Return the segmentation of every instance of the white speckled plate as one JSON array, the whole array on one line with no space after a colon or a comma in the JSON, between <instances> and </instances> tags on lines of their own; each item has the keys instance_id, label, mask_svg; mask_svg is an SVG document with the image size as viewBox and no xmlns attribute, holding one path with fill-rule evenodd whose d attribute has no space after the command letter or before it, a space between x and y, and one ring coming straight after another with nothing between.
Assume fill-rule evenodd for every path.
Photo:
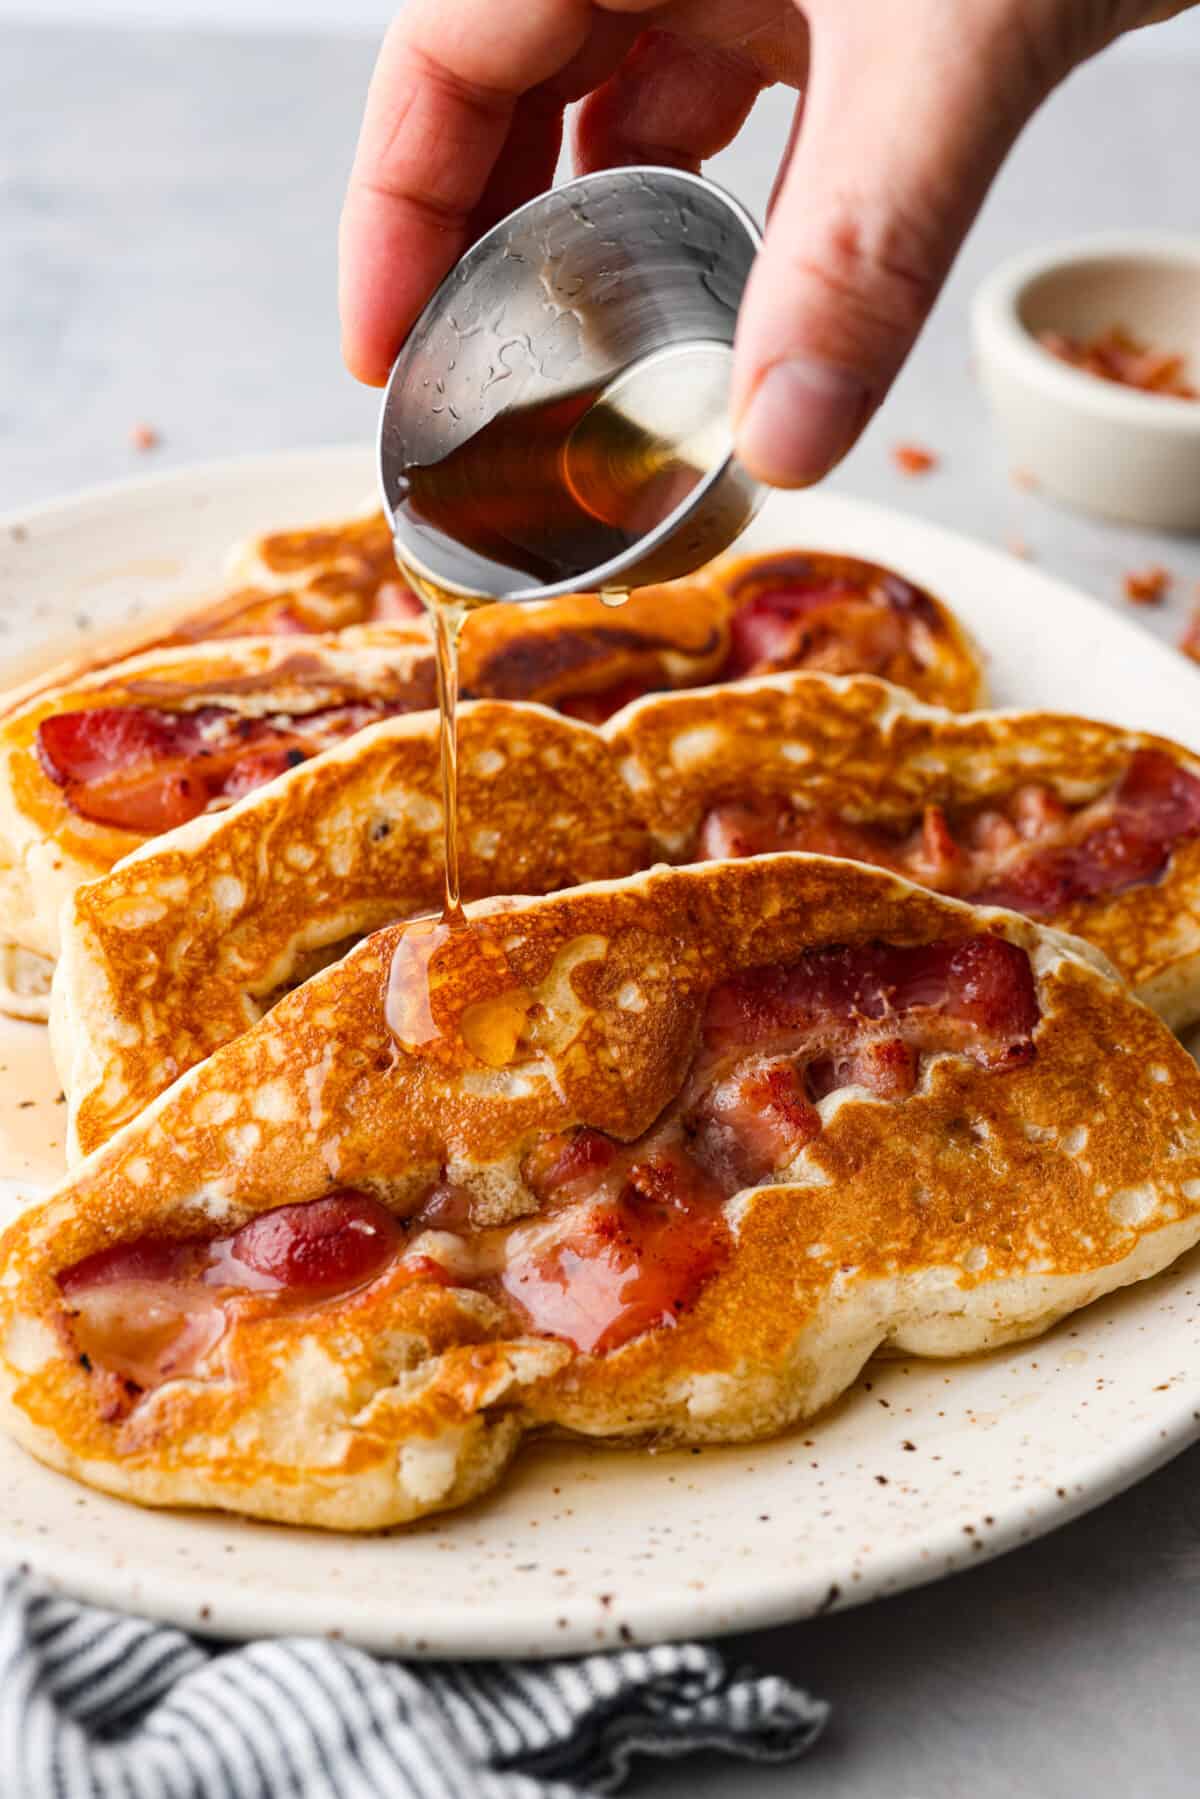
<instances>
[{"instance_id":1,"label":"white speckled plate","mask_svg":"<svg viewBox=\"0 0 1200 1799\"><path fill-rule=\"evenodd\" d=\"M780 1622L911 1585L1011 1547L1092 1506L1173 1455L1200 1434L1200 1261L1194 1255L1164 1276L1093 1307L1035 1344L962 1363L880 1363L818 1424L759 1448L652 1454L545 1444L528 1447L497 1495L458 1514L387 1536L344 1540L210 1515L149 1513L94 1494L42 1468L0 1438L0 1561L26 1561L71 1593L232 1636L272 1632L336 1633L373 1648L411 1654L541 1654ZM133 602L155 605L212 587L231 539L256 530L338 514L373 491L368 454L340 449L221 464L95 492L0 524L0 611L12 652L26 654L52 634L66 649L80 625L120 620ZM800 542L882 558L947 597L987 649L996 700L1072 708L1167 733L1200 750L1200 683L1194 670L1133 626L1034 569L932 527L832 495L777 496L754 527L754 542ZM61 1171L62 1112L42 1030L0 1022L0 1193L13 1204L44 1189Z\"/></svg>"}]
</instances>

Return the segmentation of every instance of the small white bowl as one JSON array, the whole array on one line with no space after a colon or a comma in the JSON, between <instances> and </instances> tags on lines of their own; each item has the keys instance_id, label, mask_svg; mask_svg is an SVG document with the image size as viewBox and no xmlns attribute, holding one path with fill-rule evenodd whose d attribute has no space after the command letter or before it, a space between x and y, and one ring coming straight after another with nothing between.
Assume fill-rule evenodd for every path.
<instances>
[{"instance_id":1,"label":"small white bowl","mask_svg":"<svg viewBox=\"0 0 1200 1799\"><path fill-rule=\"evenodd\" d=\"M1153 349L1185 355L1185 379L1200 388L1200 241L1158 234L1120 234L1056 245L1002 264L977 290L972 307L972 333L979 375L1015 467L1033 477L1047 493L1088 512L1149 527L1185 531L1200 530L1200 402L1139 391L1075 369L1040 345L1035 334L1047 328L1086 341L1120 325Z\"/></svg>"}]
</instances>

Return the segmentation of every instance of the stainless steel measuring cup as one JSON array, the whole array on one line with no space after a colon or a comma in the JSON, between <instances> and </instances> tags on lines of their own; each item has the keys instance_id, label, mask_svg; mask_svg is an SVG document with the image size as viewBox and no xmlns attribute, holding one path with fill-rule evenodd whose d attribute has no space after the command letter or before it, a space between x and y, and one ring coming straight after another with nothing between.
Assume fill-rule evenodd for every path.
<instances>
[{"instance_id":1,"label":"stainless steel measuring cup","mask_svg":"<svg viewBox=\"0 0 1200 1799\"><path fill-rule=\"evenodd\" d=\"M737 309L761 236L753 220L732 198L704 179L669 168L629 167L582 177L534 199L494 227L465 254L421 314L395 364L383 402L378 445L383 498L402 559L440 588L464 596L533 601L568 592L624 589L687 574L730 545L762 504L763 491L733 457L727 398ZM481 507L508 484L527 504L537 493L536 447L525 443L518 425L528 412L580 392L599 394L610 422L615 415L671 464L674 484L659 482L639 513L636 538L607 560L555 580L531 581L530 574L432 528L410 504L412 472L438 463L512 411L518 418L503 450L470 469ZM505 442L502 429L480 443Z\"/></svg>"}]
</instances>

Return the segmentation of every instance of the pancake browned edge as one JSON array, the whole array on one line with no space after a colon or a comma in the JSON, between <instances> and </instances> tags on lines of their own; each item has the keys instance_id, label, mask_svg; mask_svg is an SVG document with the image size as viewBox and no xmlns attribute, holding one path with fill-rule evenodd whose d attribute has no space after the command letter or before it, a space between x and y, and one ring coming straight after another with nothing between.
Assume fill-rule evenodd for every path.
<instances>
[{"instance_id":1,"label":"pancake browned edge","mask_svg":"<svg viewBox=\"0 0 1200 1799\"><path fill-rule=\"evenodd\" d=\"M1103 792L1140 748L1159 746L1196 774L1200 764L1175 745L1089 721L1041 713L948 714L867 677L840 679L799 674L638 700L598 730L536 708L478 702L461 708L460 840L465 895L547 891L579 881L616 877L657 861L691 861L705 814L728 800L780 795L796 805L902 831L931 803L957 810L1001 801L1031 781L1041 781L1075 805ZM363 931L441 903L442 853L436 720L418 716L377 725L221 814L160 839L78 893L63 917L63 957L52 1004L52 1046L69 1107L69 1154L93 1149L187 1068L242 1031L285 989ZM1178 1026L1200 1010L1200 840L1180 844L1159 882L1071 905L1051 921L1097 942L1140 993Z\"/></svg>"},{"instance_id":2,"label":"pancake browned edge","mask_svg":"<svg viewBox=\"0 0 1200 1799\"><path fill-rule=\"evenodd\" d=\"M34 1454L81 1481L144 1504L222 1507L267 1518L347 1530L379 1528L462 1503L493 1485L528 1430L554 1427L616 1442L702 1443L761 1439L830 1404L878 1349L950 1357L1029 1337L1103 1294L1162 1269L1200 1237L1200 1072L1164 1026L1111 976L1097 951L1011 914L966 907L854 862L790 855L647 873L537 899L482 902L437 977L434 1041L410 1055L392 1037L384 1014L394 954L413 927L387 927L283 999L267 1017L187 1074L5 1235L0 1246L0 1370L8 1428ZM747 971L932 944L997 959L1027 991L1024 1036L985 1054L972 1033L923 1055L908 1096L884 1100L854 1084L819 1101L816 1133L768 1185L736 1191L711 1223L705 1275L666 1314L601 1354L515 1324L495 1278L552 1251L575 1212L544 1210L532 1191L531 1158L546 1139L587 1127L620 1145L667 1128L690 1073L712 990ZM141 1392L81 1351L72 1333L80 1302L58 1284L81 1260L144 1238L222 1238L265 1211L353 1188L410 1217L440 1182L457 1198L459 1229L424 1229L367 1285L297 1307L244 1293L181 1373ZM517 996L525 1022L502 1067L475 1058L483 1017ZM569 1254L550 1265L563 1295L576 1277Z\"/></svg>"},{"instance_id":3,"label":"pancake browned edge","mask_svg":"<svg viewBox=\"0 0 1200 1799\"><path fill-rule=\"evenodd\" d=\"M583 703L585 716L605 716L585 705L595 695L612 711L612 693L696 685L721 673L730 656L738 610L771 589L799 587L826 600L776 642L777 655L738 673L806 665L831 673L872 672L909 688L927 701L960 710L983 700L981 663L963 628L943 602L892 570L845 555L788 548L725 560L684 580L637 591L616 613L591 596L479 611L463 632L463 690L478 697ZM214 601L172 610L83 644L77 654L38 674L0 699L0 717L50 688L63 686L135 654L233 636L339 632L348 643L429 641L420 606L396 567L387 519L375 510L343 520L266 533L235 547L228 560L231 589Z\"/></svg>"},{"instance_id":4,"label":"pancake browned edge","mask_svg":"<svg viewBox=\"0 0 1200 1799\"><path fill-rule=\"evenodd\" d=\"M230 553L231 587L214 600L180 602L122 627L88 636L72 656L45 664L0 697L0 717L47 690L77 682L82 676L143 653L227 638L328 633L374 621L378 641L419 643L428 640L420 606L399 577L384 515L374 511L332 524L268 534Z\"/></svg>"},{"instance_id":5,"label":"pancake browned edge","mask_svg":"<svg viewBox=\"0 0 1200 1799\"><path fill-rule=\"evenodd\" d=\"M0 954L6 959L13 1010L35 1016L38 984L48 990L49 968L59 949L59 912L79 883L96 877L148 839L145 833L94 821L75 811L41 763L37 734L43 720L96 708L142 707L181 715L214 705L243 718L277 714L297 719L322 709L365 702L392 709L428 709L436 687L424 645L345 647L337 638L255 638L150 652L43 693L0 720Z\"/></svg>"}]
</instances>

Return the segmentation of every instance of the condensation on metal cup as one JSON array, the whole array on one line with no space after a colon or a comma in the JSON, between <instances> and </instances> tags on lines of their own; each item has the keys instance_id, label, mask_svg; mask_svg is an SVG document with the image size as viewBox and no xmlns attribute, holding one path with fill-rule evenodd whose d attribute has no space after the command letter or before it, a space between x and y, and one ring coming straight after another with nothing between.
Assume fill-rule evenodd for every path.
<instances>
[{"instance_id":1,"label":"condensation on metal cup","mask_svg":"<svg viewBox=\"0 0 1200 1799\"><path fill-rule=\"evenodd\" d=\"M699 177L667 168L631 167L582 177L533 200L494 227L465 254L422 312L394 366L383 404L378 442L382 494L402 560L441 589L464 596L533 601L568 592L618 590L687 575L729 546L757 512L765 493L734 458L727 401L737 311L761 237L753 220L728 194ZM595 388L619 411L687 466L684 495L616 555L557 580L538 579L448 537L414 512L407 474L439 463L494 423L503 437L506 420ZM497 484L527 498L539 492L536 447L515 426L504 452L467 478L478 485L480 506L497 504Z\"/></svg>"}]
</instances>

